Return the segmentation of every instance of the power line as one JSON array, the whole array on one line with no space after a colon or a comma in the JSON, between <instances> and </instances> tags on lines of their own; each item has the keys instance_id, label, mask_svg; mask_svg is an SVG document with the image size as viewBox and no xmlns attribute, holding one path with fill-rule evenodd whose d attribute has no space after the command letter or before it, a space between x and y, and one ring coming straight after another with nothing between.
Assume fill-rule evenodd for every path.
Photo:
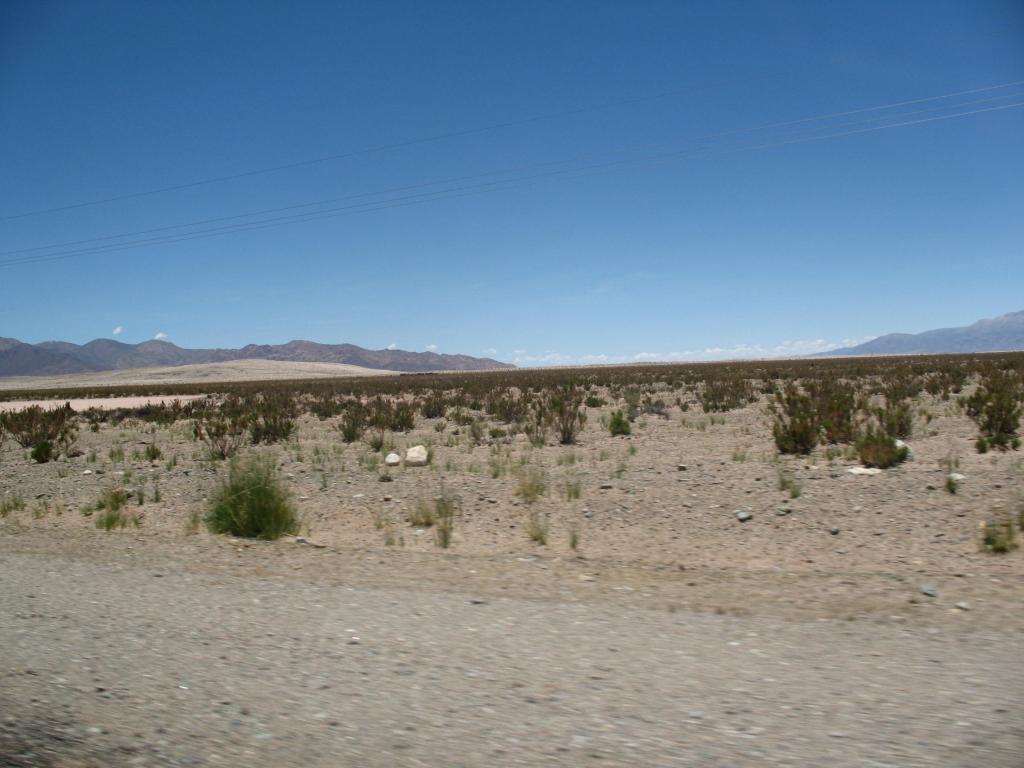
<instances>
[{"instance_id":1,"label":"power line","mask_svg":"<svg viewBox=\"0 0 1024 768\"><path fill-rule=\"evenodd\" d=\"M808 136L736 148L720 149L716 152L708 150L684 150L653 155L642 158L621 160L577 168L572 168L508 180L501 180L463 187L347 206L245 224L230 225L188 233L37 256L32 256L0 261L0 267L60 260L82 255L94 255L161 244L166 244L332 218L484 193L516 188L560 175L566 178L577 178L607 171L626 165L677 160L688 157L758 150L810 142L951 119L1024 106L1023 101L1014 103L943 115L815 136Z\"/></svg>"},{"instance_id":2,"label":"power line","mask_svg":"<svg viewBox=\"0 0 1024 768\"><path fill-rule=\"evenodd\" d=\"M627 98L605 103L500 122L487 125L384 144L272 166L253 169L238 173L206 178L184 183L29 211L0 217L0 221L13 220L70 210L187 189L320 164L332 161L373 154L449 139L491 132L513 127L635 104L659 100L707 89L713 86L695 86L691 88L674 90L652 95Z\"/></svg>"},{"instance_id":3,"label":"power line","mask_svg":"<svg viewBox=\"0 0 1024 768\"><path fill-rule=\"evenodd\" d=\"M201 179L195 181L19 213L0 217L0 221L8 221L160 194L314 165L326 162L382 152L454 138L489 132L522 125L667 98L706 89L712 86L697 86L692 88L669 91L658 94L631 98L497 123L386 144L237 173ZM732 131L738 133L796 125L807 122L893 108L1012 87L1024 83L1024 79L1010 82L917 99L810 117Z\"/></svg>"},{"instance_id":4,"label":"power line","mask_svg":"<svg viewBox=\"0 0 1024 768\"><path fill-rule=\"evenodd\" d=\"M206 218L183 223L25 248L0 251L0 256L11 256L171 231L247 218L263 216L364 198L368 198L447 184L465 182L483 178L566 164L590 158L616 153L649 150L670 145L662 143L657 145L618 147L598 153L586 153L565 159L528 164L387 188L337 197L251 211L218 217ZM969 92L958 92L950 95L901 102L895 105L881 105L834 113L830 113L781 122L715 132L695 137L692 141L702 141L774 128L829 120L839 116L870 113L899 106L911 105L964 95ZM900 114L900 118L948 109L959 109L968 106L1011 98L1020 98L1022 94L1002 94L955 104L930 107ZM836 124L829 129L893 119L897 115L884 115L863 120ZM975 89L970 93L990 91L990 87Z\"/></svg>"}]
</instances>

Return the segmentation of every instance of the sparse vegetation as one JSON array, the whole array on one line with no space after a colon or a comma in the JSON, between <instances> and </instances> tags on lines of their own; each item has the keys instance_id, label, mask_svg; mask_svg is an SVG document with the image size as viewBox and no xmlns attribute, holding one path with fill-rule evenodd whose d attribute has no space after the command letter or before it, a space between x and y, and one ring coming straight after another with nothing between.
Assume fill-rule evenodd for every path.
<instances>
[{"instance_id":1,"label":"sparse vegetation","mask_svg":"<svg viewBox=\"0 0 1024 768\"><path fill-rule=\"evenodd\" d=\"M610 433L613 437L627 435L631 434L631 426L629 421L621 410L612 413L608 426Z\"/></svg>"},{"instance_id":2,"label":"sparse vegetation","mask_svg":"<svg viewBox=\"0 0 1024 768\"><path fill-rule=\"evenodd\" d=\"M965 409L968 415L978 426L980 433L976 446L979 453L985 453L990 447L1001 450L1016 449L1020 446L1019 430L1021 414L1024 409L1024 387L1019 373L998 368L994 368L984 375L975 393L966 400Z\"/></svg>"},{"instance_id":3,"label":"sparse vegetation","mask_svg":"<svg viewBox=\"0 0 1024 768\"><path fill-rule=\"evenodd\" d=\"M810 453L818 443L819 433L821 426L813 398L799 389L796 384L791 382L775 395L773 433L776 446L780 453L805 455Z\"/></svg>"},{"instance_id":4,"label":"sparse vegetation","mask_svg":"<svg viewBox=\"0 0 1024 768\"><path fill-rule=\"evenodd\" d=\"M869 424L864 429L857 441L856 445L859 457L864 466L885 469L890 468L906 460L909 450L904 446L899 446L895 438L879 427Z\"/></svg>"},{"instance_id":5,"label":"sparse vegetation","mask_svg":"<svg viewBox=\"0 0 1024 768\"><path fill-rule=\"evenodd\" d=\"M266 457L253 456L243 459L237 458L231 462L227 478L221 482L212 495L205 522L211 533L224 533L240 537L272 540L286 534L295 534L298 530L298 520L291 498L278 474L273 461Z\"/></svg>"},{"instance_id":6,"label":"sparse vegetation","mask_svg":"<svg viewBox=\"0 0 1024 768\"><path fill-rule=\"evenodd\" d=\"M984 521L981 525L981 550L998 554L1002 554L1015 550L1018 546L1018 539L1014 524L1011 518L1005 515L1000 515L997 519Z\"/></svg>"}]
</instances>

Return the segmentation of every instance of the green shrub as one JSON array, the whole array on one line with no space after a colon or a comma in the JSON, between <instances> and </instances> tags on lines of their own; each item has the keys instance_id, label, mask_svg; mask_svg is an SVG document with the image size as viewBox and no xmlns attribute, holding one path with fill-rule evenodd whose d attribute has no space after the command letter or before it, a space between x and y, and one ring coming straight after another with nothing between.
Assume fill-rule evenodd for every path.
<instances>
[{"instance_id":1,"label":"green shrub","mask_svg":"<svg viewBox=\"0 0 1024 768\"><path fill-rule=\"evenodd\" d=\"M754 402L756 398L753 386L749 380L732 375L720 378L708 379L705 383L703 390L697 393L697 398L706 413L723 412L739 408L750 402Z\"/></svg>"},{"instance_id":2,"label":"green shrub","mask_svg":"<svg viewBox=\"0 0 1024 768\"><path fill-rule=\"evenodd\" d=\"M244 443L245 435L249 428L250 414L244 410L244 406L238 397L229 397L218 407L211 403L206 403L195 410L196 417L193 422L193 435L196 440L204 443L207 447L211 458L220 459L228 459L235 455Z\"/></svg>"},{"instance_id":3,"label":"green shrub","mask_svg":"<svg viewBox=\"0 0 1024 768\"><path fill-rule=\"evenodd\" d=\"M145 459L151 463L160 459L162 454L161 450L155 443L146 445L144 452Z\"/></svg>"},{"instance_id":4,"label":"green shrub","mask_svg":"<svg viewBox=\"0 0 1024 768\"><path fill-rule=\"evenodd\" d=\"M525 503L530 504L534 503L539 496L543 495L546 491L546 480L543 473L539 470L531 467L520 472L518 476L518 481L517 486L514 492L516 496L522 498Z\"/></svg>"},{"instance_id":5,"label":"green shrub","mask_svg":"<svg viewBox=\"0 0 1024 768\"><path fill-rule=\"evenodd\" d=\"M995 368L983 378L977 390L965 403L965 410L978 426L981 433L977 445L979 453L983 453L991 447L1001 450L1015 449L1019 447L1020 440L1017 434L1024 405L1024 389L1017 375L1010 371Z\"/></svg>"},{"instance_id":6,"label":"green shrub","mask_svg":"<svg viewBox=\"0 0 1024 768\"><path fill-rule=\"evenodd\" d=\"M0 413L0 424L22 448L30 449L44 442L53 444L60 443L70 448L77 430L73 423L74 413L68 402L63 406L51 409L44 409L37 405L30 406L21 410Z\"/></svg>"},{"instance_id":7,"label":"green shrub","mask_svg":"<svg viewBox=\"0 0 1024 768\"><path fill-rule=\"evenodd\" d=\"M609 423L609 431L612 436L629 435L631 432L631 425L621 409L612 413Z\"/></svg>"},{"instance_id":8,"label":"green shrub","mask_svg":"<svg viewBox=\"0 0 1024 768\"><path fill-rule=\"evenodd\" d=\"M860 460L867 467L874 467L882 469L890 468L906 460L908 456L908 449L903 446L897 446L895 438L882 429L869 424L864 429L857 441L856 446Z\"/></svg>"},{"instance_id":9,"label":"green shrub","mask_svg":"<svg viewBox=\"0 0 1024 768\"><path fill-rule=\"evenodd\" d=\"M289 494L283 485L272 460L265 457L254 456L244 460L236 459L231 462L227 478L221 482L213 494L205 520L208 529L213 533L225 533L240 537L273 540L285 534L295 534L298 530L298 520Z\"/></svg>"},{"instance_id":10,"label":"green shrub","mask_svg":"<svg viewBox=\"0 0 1024 768\"><path fill-rule=\"evenodd\" d=\"M856 389L852 384L832 378L827 378L808 384L808 392L814 401L814 405L825 441L830 444L851 443L855 440L856 429L854 419L857 411L856 400Z\"/></svg>"},{"instance_id":11,"label":"green shrub","mask_svg":"<svg viewBox=\"0 0 1024 768\"><path fill-rule=\"evenodd\" d=\"M362 406L357 402L350 402L342 415L341 421L338 428L345 443L352 443L360 439L366 427L365 412Z\"/></svg>"},{"instance_id":12,"label":"green shrub","mask_svg":"<svg viewBox=\"0 0 1024 768\"><path fill-rule=\"evenodd\" d=\"M13 511L23 510L25 507L25 503L23 499L20 495L15 494L4 496L0 502L0 518L5 518Z\"/></svg>"},{"instance_id":13,"label":"green shrub","mask_svg":"<svg viewBox=\"0 0 1024 768\"><path fill-rule=\"evenodd\" d=\"M95 506L97 510L106 510L110 512L117 512L123 508L128 503L128 495L124 488L114 486L103 489L97 501Z\"/></svg>"},{"instance_id":14,"label":"green shrub","mask_svg":"<svg viewBox=\"0 0 1024 768\"><path fill-rule=\"evenodd\" d=\"M981 526L981 551L996 553L1006 553L1016 549L1018 545L1016 532L1012 520L1006 516L998 520L983 522Z\"/></svg>"},{"instance_id":15,"label":"green shrub","mask_svg":"<svg viewBox=\"0 0 1024 768\"><path fill-rule=\"evenodd\" d=\"M256 417L249 425L250 438L253 444L271 444L285 441L291 436L295 429L295 421L284 413L263 413Z\"/></svg>"},{"instance_id":16,"label":"green shrub","mask_svg":"<svg viewBox=\"0 0 1024 768\"><path fill-rule=\"evenodd\" d=\"M137 515L124 512L119 508L108 508L95 518L95 525L97 528L108 532L115 529L122 529L139 526L139 519Z\"/></svg>"},{"instance_id":17,"label":"green shrub","mask_svg":"<svg viewBox=\"0 0 1024 768\"><path fill-rule=\"evenodd\" d=\"M817 410L811 396L800 391L795 384L789 382L782 391L776 392L775 401L772 407L774 415L773 438L780 453L805 455L810 453L818 443L820 424Z\"/></svg>"},{"instance_id":18,"label":"green shrub","mask_svg":"<svg viewBox=\"0 0 1024 768\"><path fill-rule=\"evenodd\" d=\"M42 441L33 448L30 454L32 459L37 463L46 463L54 457L54 452L53 445L48 441Z\"/></svg>"},{"instance_id":19,"label":"green shrub","mask_svg":"<svg viewBox=\"0 0 1024 768\"><path fill-rule=\"evenodd\" d=\"M586 422L587 416L583 403L583 392L571 382L548 395L547 401L547 409L559 438L560 443L564 445L573 444Z\"/></svg>"}]
</instances>

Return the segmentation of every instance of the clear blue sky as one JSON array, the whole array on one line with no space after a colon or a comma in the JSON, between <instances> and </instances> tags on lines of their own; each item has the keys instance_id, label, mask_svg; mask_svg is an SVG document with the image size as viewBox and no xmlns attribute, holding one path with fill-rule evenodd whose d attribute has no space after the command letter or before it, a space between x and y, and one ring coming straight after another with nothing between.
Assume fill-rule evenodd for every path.
<instances>
[{"instance_id":1,"label":"clear blue sky","mask_svg":"<svg viewBox=\"0 0 1024 768\"><path fill-rule=\"evenodd\" d=\"M133 343L162 334L181 346L228 346L302 339L489 355L522 363L799 353L891 331L915 332L1024 308L1024 107L1024 86L977 90L1024 79L1024 2L1002 2L441 2L6 2L0 3L0 218L0 334L31 342L111 336ZM344 213L301 223L44 260L35 257L318 210ZM27 216L21 215L342 154L350 156L223 181ZM93 239L320 201L332 203L123 239ZM843 112L852 114L770 127L763 126ZM84 245L31 250L74 240Z\"/></svg>"}]
</instances>

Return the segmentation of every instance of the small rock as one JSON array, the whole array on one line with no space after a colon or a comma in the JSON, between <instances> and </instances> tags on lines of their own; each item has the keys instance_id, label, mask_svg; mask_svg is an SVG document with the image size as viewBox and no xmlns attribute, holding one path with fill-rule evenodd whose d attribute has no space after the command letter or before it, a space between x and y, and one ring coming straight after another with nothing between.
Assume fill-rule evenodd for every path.
<instances>
[{"instance_id":1,"label":"small rock","mask_svg":"<svg viewBox=\"0 0 1024 768\"><path fill-rule=\"evenodd\" d=\"M840 531L840 528L836 527L832 527L830 530L830 534L834 536L839 535Z\"/></svg>"},{"instance_id":2,"label":"small rock","mask_svg":"<svg viewBox=\"0 0 1024 768\"><path fill-rule=\"evenodd\" d=\"M399 466L401 462L401 458L399 454L395 452L391 452L384 458L384 464L389 467Z\"/></svg>"},{"instance_id":3,"label":"small rock","mask_svg":"<svg viewBox=\"0 0 1024 768\"><path fill-rule=\"evenodd\" d=\"M752 514L748 512L740 510L735 513L736 518L742 523L748 521L752 519Z\"/></svg>"},{"instance_id":4,"label":"small rock","mask_svg":"<svg viewBox=\"0 0 1024 768\"><path fill-rule=\"evenodd\" d=\"M678 466L677 464L677 470L680 471L686 471L687 469L687 465L683 464L679 464Z\"/></svg>"},{"instance_id":5,"label":"small rock","mask_svg":"<svg viewBox=\"0 0 1024 768\"><path fill-rule=\"evenodd\" d=\"M406 466L425 466L428 462L429 456L426 447L422 445L417 445L407 449L405 460Z\"/></svg>"},{"instance_id":6,"label":"small rock","mask_svg":"<svg viewBox=\"0 0 1024 768\"><path fill-rule=\"evenodd\" d=\"M937 590L933 586L927 585L922 585L919 589L920 593L925 596L933 598L937 596Z\"/></svg>"},{"instance_id":7,"label":"small rock","mask_svg":"<svg viewBox=\"0 0 1024 768\"><path fill-rule=\"evenodd\" d=\"M969 611L971 606L966 602L959 602L955 604L956 608L962 611Z\"/></svg>"},{"instance_id":8,"label":"small rock","mask_svg":"<svg viewBox=\"0 0 1024 768\"><path fill-rule=\"evenodd\" d=\"M947 475L948 479L949 479L955 482L960 482L966 479L964 475L956 472L952 472Z\"/></svg>"},{"instance_id":9,"label":"small rock","mask_svg":"<svg viewBox=\"0 0 1024 768\"><path fill-rule=\"evenodd\" d=\"M599 486L599 489L604 490L608 490L613 488L611 487L613 487L611 483L604 483Z\"/></svg>"},{"instance_id":10,"label":"small rock","mask_svg":"<svg viewBox=\"0 0 1024 768\"><path fill-rule=\"evenodd\" d=\"M786 516L790 514L792 510L785 508L781 508L776 511L776 516Z\"/></svg>"},{"instance_id":11,"label":"small rock","mask_svg":"<svg viewBox=\"0 0 1024 768\"><path fill-rule=\"evenodd\" d=\"M82 475L85 476L91 475L94 473L90 470L86 470L82 472Z\"/></svg>"},{"instance_id":12,"label":"small rock","mask_svg":"<svg viewBox=\"0 0 1024 768\"><path fill-rule=\"evenodd\" d=\"M879 474L883 471L878 468L852 467L847 470L848 473L855 475L875 475Z\"/></svg>"}]
</instances>

